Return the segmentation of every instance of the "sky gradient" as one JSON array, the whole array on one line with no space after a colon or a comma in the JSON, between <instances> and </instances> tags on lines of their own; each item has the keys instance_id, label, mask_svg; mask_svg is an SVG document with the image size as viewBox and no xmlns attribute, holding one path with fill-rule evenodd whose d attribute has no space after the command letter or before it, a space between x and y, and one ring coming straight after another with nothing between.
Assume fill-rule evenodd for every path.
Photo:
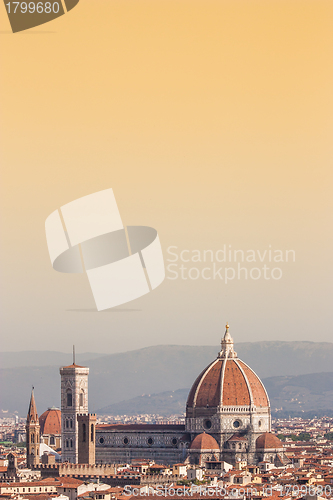
<instances>
[{"instance_id":1,"label":"sky gradient","mask_svg":"<svg viewBox=\"0 0 333 500\"><path fill-rule=\"evenodd\" d=\"M235 342L251 340L332 340L332 230L333 2L318 0L218 0L82 0L71 12L49 23L22 33L11 34L4 6L0 6L0 56L2 75L0 84L1 184L1 350L47 349L69 351L74 342L78 351L117 352L157 344L218 345L227 320ZM44 225L48 215L62 205L80 197L109 187L113 189L124 224L153 226L158 231L166 260L170 245L182 250L219 250L225 245L244 250L294 249L296 262L282 263L283 277L279 280L214 280L168 279L153 292L130 303L105 312L95 313L93 299L86 276L56 273L51 266L46 245Z\"/></svg>"}]
</instances>

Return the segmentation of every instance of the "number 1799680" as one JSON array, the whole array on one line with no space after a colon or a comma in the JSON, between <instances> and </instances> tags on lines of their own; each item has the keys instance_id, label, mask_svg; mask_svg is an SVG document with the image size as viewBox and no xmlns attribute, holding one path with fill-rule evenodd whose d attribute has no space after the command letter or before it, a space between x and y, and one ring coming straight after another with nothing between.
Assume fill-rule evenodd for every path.
<instances>
[{"instance_id":1,"label":"number 1799680","mask_svg":"<svg viewBox=\"0 0 333 500\"><path fill-rule=\"evenodd\" d=\"M23 13L21 14L28 13L44 13L48 14L49 13L53 13L58 14L60 7L58 2L17 2L8 2L6 5L8 13Z\"/></svg>"}]
</instances>

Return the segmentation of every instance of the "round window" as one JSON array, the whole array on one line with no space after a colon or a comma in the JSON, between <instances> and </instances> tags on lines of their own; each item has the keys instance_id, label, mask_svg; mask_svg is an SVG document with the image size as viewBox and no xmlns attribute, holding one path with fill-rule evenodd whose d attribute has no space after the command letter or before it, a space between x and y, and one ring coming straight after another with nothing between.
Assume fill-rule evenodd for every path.
<instances>
[{"instance_id":1,"label":"round window","mask_svg":"<svg viewBox=\"0 0 333 500\"><path fill-rule=\"evenodd\" d=\"M154 441L153 442L153 438L150 437L150 439L149 437L147 441L148 445L152 445Z\"/></svg>"},{"instance_id":2,"label":"round window","mask_svg":"<svg viewBox=\"0 0 333 500\"><path fill-rule=\"evenodd\" d=\"M177 445L177 438L173 438L172 441L172 443L174 446Z\"/></svg>"},{"instance_id":3,"label":"round window","mask_svg":"<svg viewBox=\"0 0 333 500\"><path fill-rule=\"evenodd\" d=\"M103 437L100 437L99 439L99 443L102 444L104 444L104 440L105 441Z\"/></svg>"},{"instance_id":4,"label":"round window","mask_svg":"<svg viewBox=\"0 0 333 500\"><path fill-rule=\"evenodd\" d=\"M123 440L123 442L126 446L129 442L129 440L126 436Z\"/></svg>"},{"instance_id":5,"label":"round window","mask_svg":"<svg viewBox=\"0 0 333 500\"><path fill-rule=\"evenodd\" d=\"M210 429L212 427L212 423L211 420L208 419L204 421L204 426L206 429Z\"/></svg>"},{"instance_id":6,"label":"round window","mask_svg":"<svg viewBox=\"0 0 333 500\"><path fill-rule=\"evenodd\" d=\"M233 425L235 428L239 428L241 424L239 420L235 420L233 423Z\"/></svg>"}]
</instances>

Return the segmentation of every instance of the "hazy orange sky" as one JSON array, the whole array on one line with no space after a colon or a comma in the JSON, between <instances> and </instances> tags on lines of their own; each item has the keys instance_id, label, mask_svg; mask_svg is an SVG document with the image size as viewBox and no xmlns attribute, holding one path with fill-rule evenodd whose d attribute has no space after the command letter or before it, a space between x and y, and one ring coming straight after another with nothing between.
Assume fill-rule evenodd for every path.
<instances>
[{"instance_id":1,"label":"hazy orange sky","mask_svg":"<svg viewBox=\"0 0 333 500\"><path fill-rule=\"evenodd\" d=\"M218 0L82 0L71 12L49 23L21 33L11 34L4 6L0 5L1 117L1 350L45 349L69 351L73 342L79 351L114 352L157 344L218 344L227 320L236 342L250 340L332 340L332 220L333 2L318 0ZM93 299L86 276L56 273L51 266L46 246L44 224L47 216L62 205L80 197L112 186L124 224L151 226L157 228L166 260L169 246L191 250L220 249L226 244L238 249L294 249L296 261L281 264L283 275L280 280L234 280L227 284L220 280L170 280L170 272L162 285L148 295L107 312L95 313Z\"/></svg>"}]
</instances>

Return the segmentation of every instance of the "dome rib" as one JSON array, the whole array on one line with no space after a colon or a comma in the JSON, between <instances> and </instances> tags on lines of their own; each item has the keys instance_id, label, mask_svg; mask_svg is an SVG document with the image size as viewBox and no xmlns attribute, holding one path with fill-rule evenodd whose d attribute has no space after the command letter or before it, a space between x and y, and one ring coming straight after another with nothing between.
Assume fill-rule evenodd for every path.
<instances>
[{"instance_id":1,"label":"dome rib","mask_svg":"<svg viewBox=\"0 0 333 500\"><path fill-rule=\"evenodd\" d=\"M248 379L251 386L253 397L253 404L256 406L266 407L270 407L269 397L263 383L262 382L259 377L244 361L238 360L240 365L242 366L245 373L247 379Z\"/></svg>"},{"instance_id":2,"label":"dome rib","mask_svg":"<svg viewBox=\"0 0 333 500\"><path fill-rule=\"evenodd\" d=\"M226 362L226 371L224 379L223 388L223 397L222 404L225 406L250 406L250 397L246 380L246 378L236 363L235 359L227 359Z\"/></svg>"},{"instance_id":3,"label":"dome rib","mask_svg":"<svg viewBox=\"0 0 333 500\"><path fill-rule=\"evenodd\" d=\"M269 398L265 388L259 377L256 374L248 365L239 359L233 347L233 340L229 332L229 326L226 324L226 331L221 343L221 349L217 358L204 369L194 383L190 391L187 402L187 408L204 408L231 407L235 406L240 407L253 407L270 408Z\"/></svg>"},{"instance_id":4,"label":"dome rib","mask_svg":"<svg viewBox=\"0 0 333 500\"><path fill-rule=\"evenodd\" d=\"M201 377L195 392L193 402L193 406L197 406L197 400L199 392L204 381L206 377L209 373L212 368L220 361L219 358L218 358L211 363L210 363L204 372L202 377ZM204 406L205 406L209 403L207 402ZM212 406L214 405L210 405L208 406Z\"/></svg>"},{"instance_id":5,"label":"dome rib","mask_svg":"<svg viewBox=\"0 0 333 500\"><path fill-rule=\"evenodd\" d=\"M250 398L250 405L252 406L254 403L253 395L251 385L240 363L239 364L239 360L235 360L236 365L237 365L242 373L244 378L247 385L248 390Z\"/></svg>"}]
</instances>

